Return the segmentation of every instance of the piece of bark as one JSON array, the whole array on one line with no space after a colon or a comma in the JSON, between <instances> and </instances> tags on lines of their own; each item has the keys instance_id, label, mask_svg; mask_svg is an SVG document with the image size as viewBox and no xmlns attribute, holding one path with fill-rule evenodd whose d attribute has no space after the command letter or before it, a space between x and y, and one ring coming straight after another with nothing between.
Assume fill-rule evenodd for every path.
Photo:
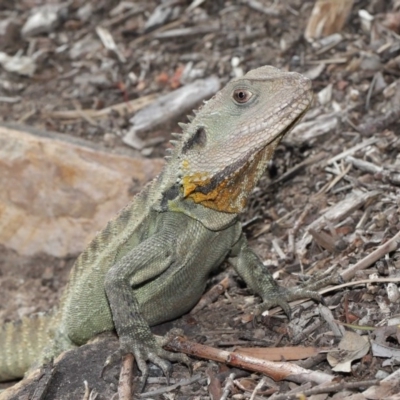
<instances>
[{"instance_id":1,"label":"piece of bark","mask_svg":"<svg viewBox=\"0 0 400 400\"><path fill-rule=\"evenodd\" d=\"M181 12L181 7L177 5L170 2L163 2L157 6L153 11L149 17L144 27L144 32L147 33L157 28L158 27L163 25L169 21L178 17Z\"/></svg>"},{"instance_id":2,"label":"piece of bark","mask_svg":"<svg viewBox=\"0 0 400 400\"><path fill-rule=\"evenodd\" d=\"M374 400L383 399L389 399L390 396L398 396L397 398L400 398L399 393L400 369L396 369L392 374L382 380L379 385L373 386L361 393L368 399ZM397 397L390 397L392 400Z\"/></svg>"},{"instance_id":3,"label":"piece of bark","mask_svg":"<svg viewBox=\"0 0 400 400\"><path fill-rule=\"evenodd\" d=\"M300 255L305 251L306 247L312 240L312 235L307 232L314 231L320 231L326 225L328 221L334 224L344 219L353 212L361 207L366 203L374 199L380 195L379 191L362 192L359 190L355 190L349 194L341 201L327 209L323 214L309 225L306 229L307 233L296 246Z\"/></svg>"},{"instance_id":4,"label":"piece of bark","mask_svg":"<svg viewBox=\"0 0 400 400\"><path fill-rule=\"evenodd\" d=\"M220 24L211 24L213 25L193 26L195 27L181 28L173 29L162 32L156 33L154 34L154 38L159 39L167 39L197 35L205 35L205 34L217 32L221 30Z\"/></svg>"},{"instance_id":5,"label":"piece of bark","mask_svg":"<svg viewBox=\"0 0 400 400\"><path fill-rule=\"evenodd\" d=\"M63 12L66 12L67 8L65 4L45 4L45 5L31 9L31 14L25 23L21 30L21 34L26 38L40 34L53 32L56 27L60 24L61 20L61 16Z\"/></svg>"},{"instance_id":6,"label":"piece of bark","mask_svg":"<svg viewBox=\"0 0 400 400\"><path fill-rule=\"evenodd\" d=\"M147 106L152 103L155 99L155 94L151 94L133 100L127 101L117 104L112 105L99 110L92 109L49 111L43 111L44 115L49 117L64 120L72 120L80 118L84 115L89 118L94 119L106 118L107 117L114 112L118 113L120 115L124 115L128 113L132 114Z\"/></svg>"},{"instance_id":7,"label":"piece of bark","mask_svg":"<svg viewBox=\"0 0 400 400\"><path fill-rule=\"evenodd\" d=\"M196 305L190 312L190 314L194 314L216 301L219 296L227 290L232 283L231 277L227 276L221 281L210 289L207 293L205 293Z\"/></svg>"},{"instance_id":8,"label":"piece of bark","mask_svg":"<svg viewBox=\"0 0 400 400\"><path fill-rule=\"evenodd\" d=\"M311 145L322 136L331 132L336 131L339 125L339 116L337 112L332 113L319 115L319 116L311 120L302 122L299 124L285 137L283 141L295 146L302 146L306 144Z\"/></svg>"},{"instance_id":9,"label":"piece of bark","mask_svg":"<svg viewBox=\"0 0 400 400\"><path fill-rule=\"evenodd\" d=\"M347 281L353 278L358 271L365 269L381 258L385 256L385 255L398 249L400 244L400 231L395 236L379 247L367 256L355 264L346 269L341 275L344 280Z\"/></svg>"},{"instance_id":10,"label":"piece of bark","mask_svg":"<svg viewBox=\"0 0 400 400\"><path fill-rule=\"evenodd\" d=\"M132 127L128 133L123 138L124 143L137 148L137 134L141 132L147 131L169 121L173 120L182 115L188 112L198 105L203 100L209 98L215 94L220 89L220 82L217 77L213 76L206 79L196 81L167 94L161 96L151 105L141 110L130 120Z\"/></svg>"},{"instance_id":11,"label":"piece of bark","mask_svg":"<svg viewBox=\"0 0 400 400\"><path fill-rule=\"evenodd\" d=\"M305 38L310 41L316 39L333 34L333 33L340 32L351 12L354 0L317 0L313 9L304 34Z\"/></svg>"},{"instance_id":12,"label":"piece of bark","mask_svg":"<svg viewBox=\"0 0 400 400\"><path fill-rule=\"evenodd\" d=\"M14 44L19 38L20 34L21 22L16 18L11 17L4 19L0 20L0 40L3 46L8 46Z\"/></svg>"}]
</instances>

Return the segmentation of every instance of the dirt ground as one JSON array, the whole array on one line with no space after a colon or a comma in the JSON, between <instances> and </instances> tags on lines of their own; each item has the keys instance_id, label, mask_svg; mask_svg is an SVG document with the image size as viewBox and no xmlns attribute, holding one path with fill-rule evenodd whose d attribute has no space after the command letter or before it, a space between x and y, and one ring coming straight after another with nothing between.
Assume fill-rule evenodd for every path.
<instances>
[{"instance_id":1,"label":"dirt ground","mask_svg":"<svg viewBox=\"0 0 400 400\"><path fill-rule=\"evenodd\" d=\"M388 250L382 246L399 233L400 134L400 4L395 1L356 0L339 37L327 43L320 39L311 44L303 36L315 0L258 1L166 1L156 17L157 1L120 2L116 1L73 0L65 3L55 0L58 19L49 31L23 37L20 33L24 24L36 7L49 3L43 0L5 1L0 2L0 20L13 19L13 25L0 39L0 51L12 56L20 51L37 65L32 75L23 75L0 68L0 124L12 122L83 138L101 144L111 152L124 151L123 137L129 128L133 113L112 112L100 118L88 117L84 110L97 110L152 94L161 95L197 79L217 75L223 85L234 76L262 65L269 65L306 74L311 78L316 96L314 104L300 129L290 134L277 149L274 160L259 185L242 220L250 243L283 285L295 285L305 275L319 274L333 269L356 281L371 279L370 283L332 290L323 296L332 318L323 317L317 304L310 301L294 307L291 322L281 312L253 319L252 312L259 300L251 294L229 266L225 265L209 282L209 289L229 275L229 287L209 305L153 330L162 335L172 327L180 327L191 341L227 350L243 347L311 346L320 349L333 349L341 341L332 324L366 337L375 345L360 357L354 357L349 371L333 371L324 353L294 361L308 369L332 374L340 385L329 392L308 392L309 399L389 398L397 392L391 385L383 397L369 397L360 393L397 370L400 360L400 305L397 285L400 275L400 260L397 243ZM9 321L56 307L76 255L61 259L42 254L28 258L2 246L0 250L0 319ZM216 362L194 358L194 377L190 382L165 390L166 380L155 366L144 394L161 388L160 394L148 394L147 399L219 399L226 388L226 399L289 399L300 391L307 393L314 385L306 382L274 381L261 375ZM119 366L112 367L103 380L98 378L106 357L116 346L115 337L74 350L60 361L44 399L86 399L84 379L93 398L110 399L117 391ZM156 145L140 149L129 149L138 157L160 158L164 155L172 132L179 129L174 118L169 123L141 134L141 139L161 138ZM97 26L109 30L117 46L117 51L106 50L96 30ZM171 384L190 379L186 366L174 365ZM380 254L353 274L349 269L375 251ZM377 345L385 348L385 355L377 351ZM75 110L75 115L58 113ZM363 12L375 18L370 21ZM0 383L0 389L11 385Z\"/></svg>"}]
</instances>

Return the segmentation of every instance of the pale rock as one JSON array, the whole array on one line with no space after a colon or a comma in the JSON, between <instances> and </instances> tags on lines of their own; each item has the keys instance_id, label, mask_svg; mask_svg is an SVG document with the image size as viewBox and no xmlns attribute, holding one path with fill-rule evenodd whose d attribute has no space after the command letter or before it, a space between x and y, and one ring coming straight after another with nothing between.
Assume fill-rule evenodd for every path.
<instances>
[{"instance_id":1,"label":"pale rock","mask_svg":"<svg viewBox=\"0 0 400 400\"><path fill-rule=\"evenodd\" d=\"M69 57L73 60L80 60L85 59L101 51L102 46L100 41L94 39L91 31L81 39L73 43L71 48L69 52Z\"/></svg>"},{"instance_id":2,"label":"pale rock","mask_svg":"<svg viewBox=\"0 0 400 400\"><path fill-rule=\"evenodd\" d=\"M23 27L21 32L24 37L29 37L44 33L49 33L53 31L59 23L61 14L65 6L61 4L59 5L48 4L33 9L31 14L28 19L25 23Z\"/></svg>"},{"instance_id":3,"label":"pale rock","mask_svg":"<svg viewBox=\"0 0 400 400\"><path fill-rule=\"evenodd\" d=\"M161 171L163 160L132 159L126 156L111 154L57 139L42 137L0 126L0 215L0 244L12 249L23 255L33 255L39 253L46 253L53 256L62 257L79 254L99 230L123 207L133 198L132 192L138 192L144 184Z\"/></svg>"},{"instance_id":4,"label":"pale rock","mask_svg":"<svg viewBox=\"0 0 400 400\"><path fill-rule=\"evenodd\" d=\"M0 52L0 64L6 71L19 74L20 75L28 76L32 76L36 69L36 64L33 58L31 57L24 56L19 53L13 56L10 56L3 52Z\"/></svg>"},{"instance_id":5,"label":"pale rock","mask_svg":"<svg viewBox=\"0 0 400 400\"><path fill-rule=\"evenodd\" d=\"M78 18L82 21L84 22L88 22L92 16L94 11L93 6L92 4L88 3L86 3L78 9L77 14Z\"/></svg>"}]
</instances>

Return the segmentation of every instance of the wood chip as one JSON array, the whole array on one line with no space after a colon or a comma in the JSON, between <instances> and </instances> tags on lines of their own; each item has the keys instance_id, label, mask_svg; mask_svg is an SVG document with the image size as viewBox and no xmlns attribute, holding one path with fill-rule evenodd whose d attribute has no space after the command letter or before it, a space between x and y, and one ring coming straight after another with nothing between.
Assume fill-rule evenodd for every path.
<instances>
[{"instance_id":1,"label":"wood chip","mask_svg":"<svg viewBox=\"0 0 400 400\"><path fill-rule=\"evenodd\" d=\"M307 246L312 240L312 236L309 232L310 230L319 231L326 225L328 220L332 223L337 223L344 219L356 210L363 206L364 204L380 195L379 191L362 192L359 190L355 190L347 195L346 198L327 209L323 215L322 215L314 221L306 228L307 232L299 242L296 247L300 253L304 252Z\"/></svg>"},{"instance_id":2,"label":"wood chip","mask_svg":"<svg viewBox=\"0 0 400 400\"><path fill-rule=\"evenodd\" d=\"M313 9L304 34L305 38L310 41L321 37L330 35L336 32L340 32L344 25L352 9L354 0L317 0Z\"/></svg>"},{"instance_id":3,"label":"wood chip","mask_svg":"<svg viewBox=\"0 0 400 400\"><path fill-rule=\"evenodd\" d=\"M154 103L140 111L131 119L132 127L128 133L123 138L124 143L134 147L136 146L136 135L141 132L147 131L159 125L175 119L183 114L187 113L199 104L203 100L210 97L218 91L221 83L217 77L212 76L206 79L196 81L167 94L160 96Z\"/></svg>"}]
</instances>

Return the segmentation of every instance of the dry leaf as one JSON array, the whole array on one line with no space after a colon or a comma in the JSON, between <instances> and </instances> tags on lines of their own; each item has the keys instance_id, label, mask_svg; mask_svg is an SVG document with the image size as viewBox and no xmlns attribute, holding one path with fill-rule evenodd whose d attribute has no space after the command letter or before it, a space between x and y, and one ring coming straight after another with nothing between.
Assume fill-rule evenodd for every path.
<instances>
[{"instance_id":1,"label":"dry leaf","mask_svg":"<svg viewBox=\"0 0 400 400\"><path fill-rule=\"evenodd\" d=\"M361 336L354 332L350 331L346 331L336 350L334 350L328 353L327 357L328 363L332 366L334 371L339 372L351 372L351 362L357 359L361 358L369 352L370 346L369 339L365 336Z\"/></svg>"}]
</instances>

